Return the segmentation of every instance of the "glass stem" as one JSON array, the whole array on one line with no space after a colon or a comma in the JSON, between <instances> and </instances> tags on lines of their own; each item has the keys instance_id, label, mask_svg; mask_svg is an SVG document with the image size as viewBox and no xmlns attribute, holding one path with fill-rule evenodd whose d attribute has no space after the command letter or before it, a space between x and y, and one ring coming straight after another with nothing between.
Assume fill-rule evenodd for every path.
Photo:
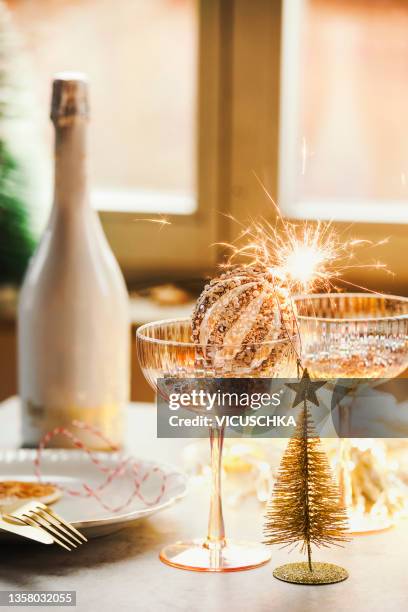
<instances>
[{"instance_id":1,"label":"glass stem","mask_svg":"<svg viewBox=\"0 0 408 612\"><path fill-rule=\"evenodd\" d=\"M350 470L350 463L351 445L349 437L350 429L350 419L351 417L349 405L339 405L340 413L340 441L339 474L338 478L339 482L342 502L349 513L351 511L352 503L352 486Z\"/></svg>"},{"instance_id":2,"label":"glass stem","mask_svg":"<svg viewBox=\"0 0 408 612\"><path fill-rule=\"evenodd\" d=\"M209 548L219 550L225 546L225 534L222 508L221 485L222 454L224 435L224 428L210 428L211 460L211 470L212 474L211 493L210 508L207 539L205 544Z\"/></svg>"}]
</instances>

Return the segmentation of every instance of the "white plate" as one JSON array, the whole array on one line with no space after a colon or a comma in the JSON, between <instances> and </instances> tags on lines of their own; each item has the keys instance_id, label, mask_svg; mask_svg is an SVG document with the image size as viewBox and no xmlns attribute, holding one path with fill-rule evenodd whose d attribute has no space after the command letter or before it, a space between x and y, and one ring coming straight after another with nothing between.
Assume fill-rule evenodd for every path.
<instances>
[{"instance_id":1,"label":"white plate","mask_svg":"<svg viewBox=\"0 0 408 612\"><path fill-rule=\"evenodd\" d=\"M169 506L186 494L186 477L171 466L146 460L138 460L138 474L151 473L151 469L158 468L160 472L155 472L143 482L140 490L145 499L152 502L149 506L136 496L123 510L116 512L106 510L94 497L75 497L66 493L53 506L56 512L83 532L86 536L95 537L118 531L133 521L147 517ZM73 490L83 490L83 482L94 489L104 481L106 476L97 470L85 452L77 450L61 450L45 449L41 456L41 471L44 482L51 482ZM34 470L35 450L20 450L0 451L0 480L12 480L37 481ZM113 480L103 493L102 498L110 507L119 507L127 501L134 489L134 481L129 474ZM123 457L117 453L96 453L95 456L106 466L113 467L118 466ZM156 501L163 483L162 474L166 474L166 485L160 500ZM0 539L11 537L4 532L0 532Z\"/></svg>"}]
</instances>

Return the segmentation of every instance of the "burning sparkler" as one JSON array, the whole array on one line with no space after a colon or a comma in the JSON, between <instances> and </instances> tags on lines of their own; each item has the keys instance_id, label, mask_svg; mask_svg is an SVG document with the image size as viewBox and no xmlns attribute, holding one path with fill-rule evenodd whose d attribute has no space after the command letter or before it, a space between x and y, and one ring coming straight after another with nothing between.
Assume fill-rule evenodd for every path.
<instances>
[{"instance_id":1,"label":"burning sparkler","mask_svg":"<svg viewBox=\"0 0 408 612\"><path fill-rule=\"evenodd\" d=\"M244 228L235 244L221 243L231 252L225 267L232 265L237 257L246 257L249 265L259 264L266 267L278 278L287 283L292 294L299 291L310 293L320 290L326 292L336 288L334 284L335 279L339 279L345 271L352 268L383 269L387 274L391 273L382 262L361 264L356 260L355 249L362 246L373 247L388 243L388 238L375 242L363 239L344 240L334 228L331 222L312 222L294 223L284 218L279 208L257 175L254 175L277 213L277 219L274 225L263 218L253 221L248 228ZM366 289L352 283L346 283L362 289Z\"/></svg>"},{"instance_id":2,"label":"burning sparkler","mask_svg":"<svg viewBox=\"0 0 408 612\"><path fill-rule=\"evenodd\" d=\"M303 291L309 293L319 290L328 291L333 289L335 280L340 278L347 269L356 268L383 269L388 272L386 265L380 262L361 264L356 260L355 249L364 245L370 247L385 243L373 243L367 240L354 239L343 242L331 223L318 222L314 223L305 222L300 224L289 222L280 217L275 226L264 219L253 222L250 228L243 231L234 245L226 245L231 251L227 266L231 265L238 256L245 257L249 260L248 265L260 264L270 269L275 276L287 282L292 292Z\"/></svg>"}]
</instances>

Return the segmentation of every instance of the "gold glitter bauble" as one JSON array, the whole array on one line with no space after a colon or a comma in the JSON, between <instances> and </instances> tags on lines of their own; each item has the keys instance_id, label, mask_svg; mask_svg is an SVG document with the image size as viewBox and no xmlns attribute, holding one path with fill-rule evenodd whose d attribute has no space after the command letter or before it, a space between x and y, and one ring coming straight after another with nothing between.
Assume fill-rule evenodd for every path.
<instances>
[{"instance_id":1,"label":"gold glitter bauble","mask_svg":"<svg viewBox=\"0 0 408 612\"><path fill-rule=\"evenodd\" d=\"M255 371L267 377L273 374L273 366L278 363L282 352L288 350L287 342L279 343L275 342L294 336L297 330L293 306L287 286L274 276L271 270L262 265L248 267L235 267L213 279L207 284L198 299L192 317L192 333L193 339L203 352L207 365L225 371L234 364L234 371L240 368L249 372Z\"/></svg>"},{"instance_id":2,"label":"gold glitter bauble","mask_svg":"<svg viewBox=\"0 0 408 612\"><path fill-rule=\"evenodd\" d=\"M330 563L312 562L312 573L307 562L299 562L282 565L273 571L274 577L282 581L299 584L308 584L312 585L323 584L328 584L340 582L348 578L348 573L344 568Z\"/></svg>"}]
</instances>

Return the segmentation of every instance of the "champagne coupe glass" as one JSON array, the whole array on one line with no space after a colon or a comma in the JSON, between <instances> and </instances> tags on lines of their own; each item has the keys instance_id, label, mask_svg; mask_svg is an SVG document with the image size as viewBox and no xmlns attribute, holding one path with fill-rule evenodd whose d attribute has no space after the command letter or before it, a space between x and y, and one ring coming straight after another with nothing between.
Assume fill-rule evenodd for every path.
<instances>
[{"instance_id":1,"label":"champagne coupe glass","mask_svg":"<svg viewBox=\"0 0 408 612\"><path fill-rule=\"evenodd\" d=\"M141 326L137 331L137 347L139 360L146 379L156 392L158 378L232 378L255 377L270 378L287 373L292 354L293 340L288 337L278 340L236 347L229 346L221 367L217 366L217 370L212 369L208 347L200 346L192 342L191 319L175 319L151 323ZM258 543L229 541L225 536L221 494L221 474L223 441L224 433L223 429L213 427L209 432L211 451L211 469L212 477L210 507L207 538L175 543L165 547L160 554L160 559L165 563L177 568L199 571L225 572L249 569L268 563L271 555L264 545ZM235 355L244 348L256 352L258 365L253 368L242 365L242 361L235 360Z\"/></svg>"},{"instance_id":2,"label":"champagne coupe glass","mask_svg":"<svg viewBox=\"0 0 408 612\"><path fill-rule=\"evenodd\" d=\"M364 293L347 293L331 294L327 293L298 296L294 298L299 326L303 364L314 378L393 378L402 373L408 366L408 298L388 295ZM349 512L351 531L355 533L380 530L391 526L383 522L380 526L367 522L365 525L353 520L351 475L349 470L351 445L350 440L346 438L351 417L350 406L341 405L339 409L340 425L340 433L339 482L344 503Z\"/></svg>"}]
</instances>

